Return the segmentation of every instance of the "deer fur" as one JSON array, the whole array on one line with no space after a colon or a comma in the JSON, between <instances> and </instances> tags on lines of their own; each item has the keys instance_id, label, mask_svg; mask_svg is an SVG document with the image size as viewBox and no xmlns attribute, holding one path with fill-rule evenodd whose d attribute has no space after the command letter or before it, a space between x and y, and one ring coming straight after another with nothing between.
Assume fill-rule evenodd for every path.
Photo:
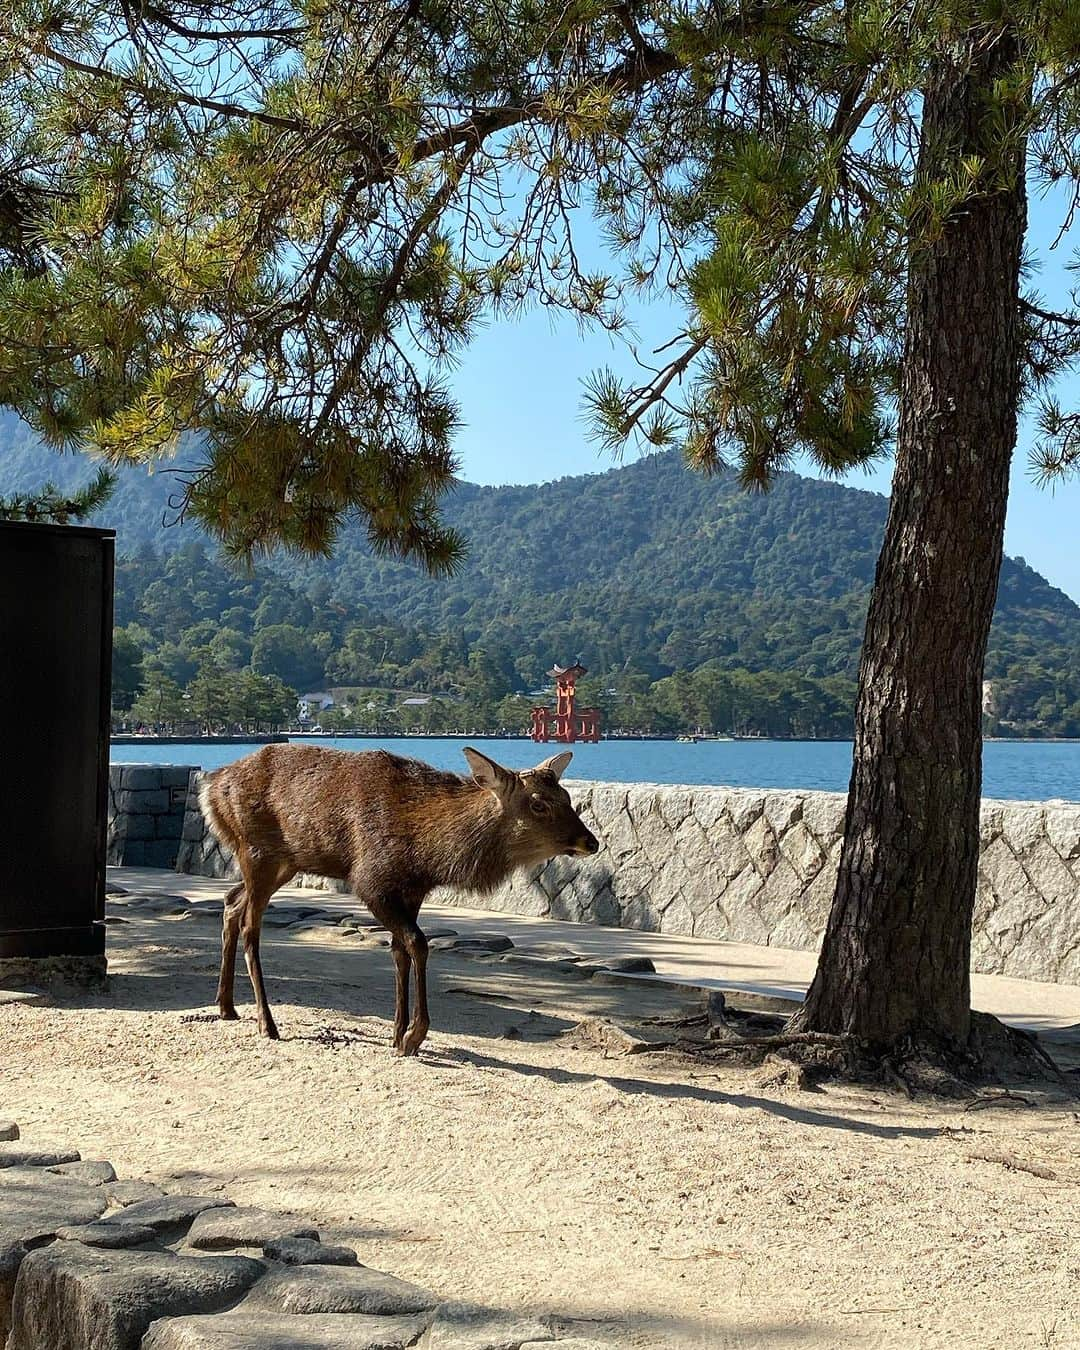
<instances>
[{"instance_id":1,"label":"deer fur","mask_svg":"<svg viewBox=\"0 0 1080 1350\"><path fill-rule=\"evenodd\" d=\"M219 841L233 852L243 879L226 894L218 1004L222 1019L237 1018L233 997L236 949L241 935L262 1033L275 1040L279 1035L266 998L259 953L261 919L272 895L299 871L345 880L389 933L396 972L395 1051L414 1055L429 1031L426 989L427 942L416 921L422 902L435 886L447 885L478 893L491 892L517 868L531 866L559 854L588 855L600 849L597 840L581 821L559 779L573 755L565 750L527 771L511 771L470 747L463 750L473 776L443 772L421 762L380 751L356 753L304 745L272 744L207 776L199 794L204 817ZM415 977L415 1001L411 1022L407 1020L410 977Z\"/></svg>"}]
</instances>

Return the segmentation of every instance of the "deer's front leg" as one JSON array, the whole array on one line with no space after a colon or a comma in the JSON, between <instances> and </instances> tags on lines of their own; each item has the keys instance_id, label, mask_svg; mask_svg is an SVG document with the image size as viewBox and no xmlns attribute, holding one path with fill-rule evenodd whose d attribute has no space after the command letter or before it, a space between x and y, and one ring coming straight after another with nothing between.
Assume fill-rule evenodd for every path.
<instances>
[{"instance_id":1,"label":"deer's front leg","mask_svg":"<svg viewBox=\"0 0 1080 1350\"><path fill-rule=\"evenodd\" d=\"M428 1011L426 983L426 970L428 955L428 941L414 920L404 931L404 944L415 975L415 1004L412 1021L408 1028L401 1046L400 1053L407 1056L415 1055L428 1034L430 1022Z\"/></svg>"},{"instance_id":2,"label":"deer's front leg","mask_svg":"<svg viewBox=\"0 0 1080 1350\"><path fill-rule=\"evenodd\" d=\"M403 1048L407 1029L411 959L406 930L411 920L400 895L391 892L366 899L373 917L391 934L391 951L395 966L395 1011L393 1031L393 1047L397 1054L407 1053ZM359 878L353 882L355 894L364 894L366 889Z\"/></svg>"}]
</instances>

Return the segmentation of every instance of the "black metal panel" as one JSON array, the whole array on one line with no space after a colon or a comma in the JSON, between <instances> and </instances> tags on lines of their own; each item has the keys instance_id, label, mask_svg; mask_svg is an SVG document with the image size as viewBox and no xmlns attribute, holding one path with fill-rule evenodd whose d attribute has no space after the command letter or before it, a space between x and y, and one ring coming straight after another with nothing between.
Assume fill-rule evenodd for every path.
<instances>
[{"instance_id":1,"label":"black metal panel","mask_svg":"<svg viewBox=\"0 0 1080 1350\"><path fill-rule=\"evenodd\" d=\"M0 957L80 955L103 952L113 585L113 531L0 521L0 903Z\"/></svg>"}]
</instances>

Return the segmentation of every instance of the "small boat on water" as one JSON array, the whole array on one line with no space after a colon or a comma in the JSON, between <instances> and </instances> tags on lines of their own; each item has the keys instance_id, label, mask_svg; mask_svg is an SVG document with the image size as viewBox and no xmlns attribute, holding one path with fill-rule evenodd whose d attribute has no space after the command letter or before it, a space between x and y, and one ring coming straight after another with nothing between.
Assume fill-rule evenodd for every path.
<instances>
[{"instance_id":1,"label":"small boat on water","mask_svg":"<svg viewBox=\"0 0 1080 1350\"><path fill-rule=\"evenodd\" d=\"M675 738L676 743L687 743L696 744L700 738L695 735L680 735Z\"/></svg>"}]
</instances>

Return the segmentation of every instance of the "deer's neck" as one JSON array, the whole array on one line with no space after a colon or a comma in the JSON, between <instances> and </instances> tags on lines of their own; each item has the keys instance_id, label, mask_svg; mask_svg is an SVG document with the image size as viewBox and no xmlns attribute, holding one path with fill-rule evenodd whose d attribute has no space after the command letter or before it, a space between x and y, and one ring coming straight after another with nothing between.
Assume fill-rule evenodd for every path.
<instances>
[{"instance_id":1,"label":"deer's neck","mask_svg":"<svg viewBox=\"0 0 1080 1350\"><path fill-rule=\"evenodd\" d=\"M503 881L512 869L512 841L506 819L498 802L489 792L467 785L460 793L454 792L445 821L445 828L436 831L431 839L433 869L439 883L479 892L492 891Z\"/></svg>"}]
</instances>

